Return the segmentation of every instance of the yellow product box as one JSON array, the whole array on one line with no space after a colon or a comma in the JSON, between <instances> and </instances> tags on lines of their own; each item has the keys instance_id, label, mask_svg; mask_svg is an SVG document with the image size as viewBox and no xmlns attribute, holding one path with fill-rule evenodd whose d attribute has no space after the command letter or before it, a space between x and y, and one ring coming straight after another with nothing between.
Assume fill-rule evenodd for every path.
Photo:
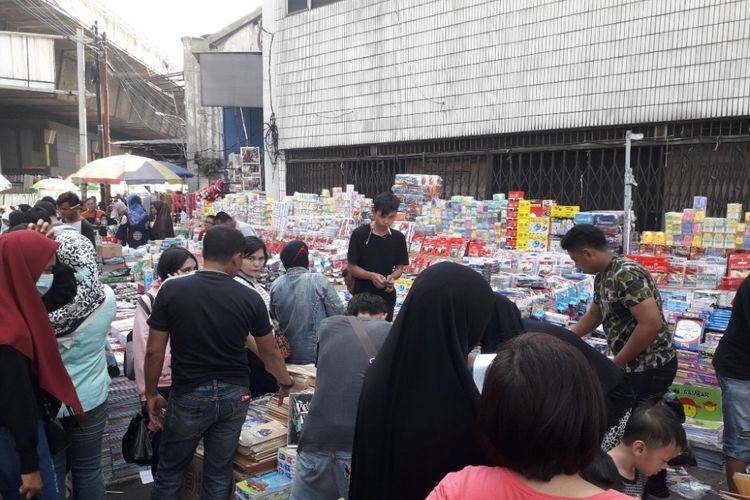
<instances>
[{"instance_id":1,"label":"yellow product box","mask_svg":"<svg viewBox=\"0 0 750 500\"><path fill-rule=\"evenodd\" d=\"M664 244L668 246L673 246L674 244L674 236L671 234L665 234L665 237Z\"/></svg>"},{"instance_id":2,"label":"yellow product box","mask_svg":"<svg viewBox=\"0 0 750 500\"><path fill-rule=\"evenodd\" d=\"M643 244L653 244L654 242L654 233L650 231L644 231L641 235L640 243Z\"/></svg>"},{"instance_id":3,"label":"yellow product box","mask_svg":"<svg viewBox=\"0 0 750 500\"><path fill-rule=\"evenodd\" d=\"M703 210L696 210L694 213L694 222L703 222L705 219L705 211Z\"/></svg>"},{"instance_id":4,"label":"yellow product box","mask_svg":"<svg viewBox=\"0 0 750 500\"><path fill-rule=\"evenodd\" d=\"M551 216L557 218L573 218L580 210L580 206L571 206L555 205L551 207Z\"/></svg>"},{"instance_id":5,"label":"yellow product box","mask_svg":"<svg viewBox=\"0 0 750 500\"><path fill-rule=\"evenodd\" d=\"M750 223L750 212L746 212L745 215L744 219L745 223Z\"/></svg>"},{"instance_id":6,"label":"yellow product box","mask_svg":"<svg viewBox=\"0 0 750 500\"><path fill-rule=\"evenodd\" d=\"M654 235L654 239L653 243L657 245L665 245L666 237L665 233L663 232L655 232Z\"/></svg>"},{"instance_id":7,"label":"yellow product box","mask_svg":"<svg viewBox=\"0 0 750 500\"><path fill-rule=\"evenodd\" d=\"M744 234L744 233L746 229L746 224L744 223L738 223L736 227L736 233Z\"/></svg>"},{"instance_id":8,"label":"yellow product box","mask_svg":"<svg viewBox=\"0 0 750 500\"><path fill-rule=\"evenodd\" d=\"M744 237L742 236L736 236L735 239L735 248L744 248Z\"/></svg>"},{"instance_id":9,"label":"yellow product box","mask_svg":"<svg viewBox=\"0 0 750 500\"><path fill-rule=\"evenodd\" d=\"M702 247L702 239L700 235L694 235L692 239L692 246L695 247Z\"/></svg>"},{"instance_id":10,"label":"yellow product box","mask_svg":"<svg viewBox=\"0 0 750 500\"><path fill-rule=\"evenodd\" d=\"M531 200L520 200L519 203L519 209L523 208L527 208L530 209L531 207Z\"/></svg>"},{"instance_id":11,"label":"yellow product box","mask_svg":"<svg viewBox=\"0 0 750 500\"><path fill-rule=\"evenodd\" d=\"M515 249L518 250L526 251L528 248L528 241L523 241L518 240L516 243L516 245Z\"/></svg>"}]
</instances>

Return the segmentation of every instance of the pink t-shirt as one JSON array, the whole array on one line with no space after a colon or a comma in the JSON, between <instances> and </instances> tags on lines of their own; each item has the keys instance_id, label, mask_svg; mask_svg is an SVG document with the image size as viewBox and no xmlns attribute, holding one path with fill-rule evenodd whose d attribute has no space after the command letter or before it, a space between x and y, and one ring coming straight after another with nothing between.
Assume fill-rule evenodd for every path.
<instances>
[{"instance_id":1,"label":"pink t-shirt","mask_svg":"<svg viewBox=\"0 0 750 500\"><path fill-rule=\"evenodd\" d=\"M448 474L433 490L426 500L453 500L469 498L473 500L492 500L500 498L507 500L560 500L567 497L554 496L535 491L521 481L507 469L498 467L476 466L469 466L460 471ZM631 499L625 495L613 490L609 490L593 496L577 499L581 500L616 500Z\"/></svg>"}]
</instances>

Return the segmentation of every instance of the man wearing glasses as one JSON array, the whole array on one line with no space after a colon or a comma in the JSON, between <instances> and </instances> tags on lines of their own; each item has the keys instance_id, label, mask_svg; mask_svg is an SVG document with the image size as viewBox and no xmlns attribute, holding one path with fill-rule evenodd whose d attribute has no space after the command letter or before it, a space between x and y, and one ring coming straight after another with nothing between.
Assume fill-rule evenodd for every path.
<instances>
[{"instance_id":1,"label":"man wearing glasses","mask_svg":"<svg viewBox=\"0 0 750 500\"><path fill-rule=\"evenodd\" d=\"M56 204L61 217L64 223L74 228L91 241L96 248L96 239L93 226L86 221L81 215L81 211L82 207L80 198L74 192L66 192L58 196Z\"/></svg>"}]
</instances>

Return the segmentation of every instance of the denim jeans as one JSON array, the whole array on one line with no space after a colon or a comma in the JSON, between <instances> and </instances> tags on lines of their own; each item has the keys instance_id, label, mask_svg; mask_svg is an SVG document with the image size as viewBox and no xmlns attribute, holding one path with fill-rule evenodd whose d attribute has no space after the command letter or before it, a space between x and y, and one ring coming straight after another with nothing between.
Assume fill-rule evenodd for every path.
<instances>
[{"instance_id":1,"label":"denim jeans","mask_svg":"<svg viewBox=\"0 0 750 500\"><path fill-rule=\"evenodd\" d=\"M15 441L10 431L7 427L0 426L0 498L7 500L13 500L20 499L19 490L21 483L21 465L15 446ZM43 483L43 487L35 498L39 500L56 500L58 496L57 483L42 421L38 422L38 440L37 451L39 459L39 470Z\"/></svg>"},{"instance_id":2,"label":"denim jeans","mask_svg":"<svg viewBox=\"0 0 750 500\"><path fill-rule=\"evenodd\" d=\"M750 380L740 380L719 376L722 395L722 408L724 419L723 450L725 456L743 462L750 463Z\"/></svg>"},{"instance_id":3,"label":"denim jeans","mask_svg":"<svg viewBox=\"0 0 750 500\"><path fill-rule=\"evenodd\" d=\"M106 500L106 493L101 464L102 458L102 442L104 430L107 422L107 401L97 407L86 412L85 418L79 421L74 417L65 417L60 419L70 441L70 446L53 457L60 491L60 499L65 500L66 491L65 480L68 470L72 474L73 500Z\"/></svg>"},{"instance_id":4,"label":"denim jeans","mask_svg":"<svg viewBox=\"0 0 750 500\"><path fill-rule=\"evenodd\" d=\"M328 499L335 500L341 498L347 499L348 495L352 456L352 452L310 452L300 451L295 466L295 476L290 500Z\"/></svg>"},{"instance_id":5,"label":"denim jeans","mask_svg":"<svg viewBox=\"0 0 750 500\"><path fill-rule=\"evenodd\" d=\"M246 417L249 404L249 388L214 380L199 386L186 394L176 395L173 391L170 395L161 438L159 463L152 494L152 500L179 500L186 471L192 461L195 450L202 437L204 446L203 475L201 500L227 500L234 486L232 460L237 447L241 429Z\"/></svg>"},{"instance_id":6,"label":"denim jeans","mask_svg":"<svg viewBox=\"0 0 750 500\"><path fill-rule=\"evenodd\" d=\"M674 381L677 369L677 358L675 358L662 367L648 370L636 373L627 373L625 377L631 385L636 394L636 405L645 402L655 402L662 398Z\"/></svg>"}]
</instances>

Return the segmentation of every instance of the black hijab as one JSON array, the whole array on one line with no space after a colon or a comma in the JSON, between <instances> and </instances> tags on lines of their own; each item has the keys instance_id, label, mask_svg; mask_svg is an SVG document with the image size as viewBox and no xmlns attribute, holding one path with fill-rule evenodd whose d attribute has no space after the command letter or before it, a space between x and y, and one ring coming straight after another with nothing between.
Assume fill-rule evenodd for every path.
<instances>
[{"instance_id":1,"label":"black hijab","mask_svg":"<svg viewBox=\"0 0 750 500\"><path fill-rule=\"evenodd\" d=\"M489 353L495 353L502 343L523 333L524 329L521 319L521 315L516 305L510 300L504 296L496 293L494 296L494 305L491 319L481 343L481 352L486 354Z\"/></svg>"},{"instance_id":2,"label":"black hijab","mask_svg":"<svg viewBox=\"0 0 750 500\"><path fill-rule=\"evenodd\" d=\"M150 236L154 240L161 240L174 237L174 231L172 217L168 205L164 202L157 200L151 202L151 206L156 210L156 214Z\"/></svg>"},{"instance_id":3,"label":"black hijab","mask_svg":"<svg viewBox=\"0 0 750 500\"><path fill-rule=\"evenodd\" d=\"M555 337L570 344L582 353L599 379L606 397L608 422L610 429L618 424L625 413L631 408L635 401L635 397L629 384L625 379L624 372L606 357L581 338L563 327L530 319L522 319L520 312L514 303L505 297L496 293L493 317L481 342L482 353L494 353L502 343L511 338L526 332L541 332Z\"/></svg>"},{"instance_id":4,"label":"black hijab","mask_svg":"<svg viewBox=\"0 0 750 500\"><path fill-rule=\"evenodd\" d=\"M292 240L285 245L280 254L280 259L284 267L287 271L294 267L300 267L309 268L309 256L307 244L299 240Z\"/></svg>"},{"instance_id":5,"label":"black hijab","mask_svg":"<svg viewBox=\"0 0 750 500\"><path fill-rule=\"evenodd\" d=\"M467 354L477 344L489 321L492 308L492 291L482 276L466 267L448 262L431 266L417 278L382 348L366 375L360 398L353 450L350 500L394 498L423 500L445 475L469 465L479 465L487 463L480 447L476 425L479 394L467 368Z\"/></svg>"}]
</instances>

